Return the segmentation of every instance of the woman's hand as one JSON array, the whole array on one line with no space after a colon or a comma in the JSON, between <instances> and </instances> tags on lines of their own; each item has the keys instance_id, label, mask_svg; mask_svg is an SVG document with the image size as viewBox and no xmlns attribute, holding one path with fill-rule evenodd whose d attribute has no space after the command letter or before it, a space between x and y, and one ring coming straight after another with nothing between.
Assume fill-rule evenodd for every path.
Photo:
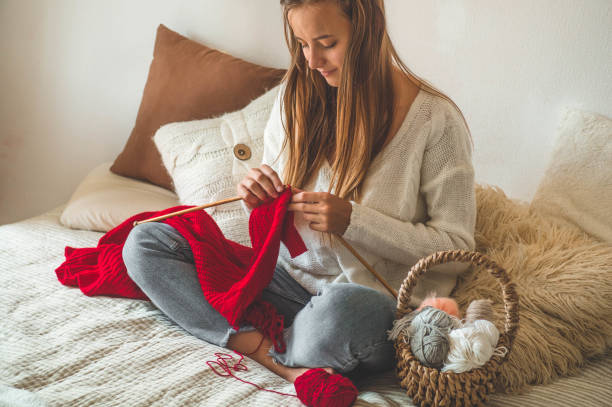
<instances>
[{"instance_id":1,"label":"woman's hand","mask_svg":"<svg viewBox=\"0 0 612 407\"><path fill-rule=\"evenodd\" d=\"M352 210L352 206L350 202L327 192L308 192L292 187L293 194L291 201L288 206L288 210L302 212L305 219L310 222L310 228L317 231L333 233L341 235L345 232L350 222L350 218Z\"/></svg>"},{"instance_id":2,"label":"woman's hand","mask_svg":"<svg viewBox=\"0 0 612 407\"><path fill-rule=\"evenodd\" d=\"M280 192L284 191L284 186L276 172L266 164L262 164L259 168L254 168L250 169L246 176L237 186L237 193L245 202L248 208L252 210L263 202L271 198L277 198Z\"/></svg>"}]
</instances>

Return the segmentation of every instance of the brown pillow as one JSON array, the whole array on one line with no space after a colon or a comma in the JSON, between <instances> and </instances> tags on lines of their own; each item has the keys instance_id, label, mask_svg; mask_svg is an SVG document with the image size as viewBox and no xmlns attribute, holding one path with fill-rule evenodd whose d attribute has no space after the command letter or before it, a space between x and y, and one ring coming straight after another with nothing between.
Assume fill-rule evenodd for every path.
<instances>
[{"instance_id":1,"label":"brown pillow","mask_svg":"<svg viewBox=\"0 0 612 407\"><path fill-rule=\"evenodd\" d=\"M115 160L110 169L113 173L150 182L170 190L174 190L171 179L164 166L152 139L159 127L167 123L203 119L216 116L243 108L251 101L279 83L285 71L256 65L200 44L188 39L160 24L157 31L154 54L134 128L123 150Z\"/></svg>"}]
</instances>

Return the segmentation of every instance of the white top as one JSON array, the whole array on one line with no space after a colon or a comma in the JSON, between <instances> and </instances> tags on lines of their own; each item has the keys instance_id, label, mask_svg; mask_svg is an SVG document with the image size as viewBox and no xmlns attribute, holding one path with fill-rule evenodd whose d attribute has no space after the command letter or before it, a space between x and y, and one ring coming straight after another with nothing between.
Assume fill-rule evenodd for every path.
<instances>
[{"instance_id":1,"label":"white top","mask_svg":"<svg viewBox=\"0 0 612 407\"><path fill-rule=\"evenodd\" d=\"M451 102L420 89L397 133L372 162L363 185L361 203L350 201L352 205L350 224L342 237L397 291L411 267L421 258L440 250L473 249L476 212L474 189L474 172L471 160L471 142L460 114ZM390 294L347 248L336 240L331 248L321 239L322 233L311 229L300 212L294 212L296 227L308 249L305 253L292 259L286 247L281 245L278 262L309 292L316 294L322 285L332 282L354 282ZM416 306L433 290L439 296L447 296L455 285L457 276L467 265L454 263L438 266L423 274L413 292L410 305ZM281 122L283 85L276 100L265 129L263 163L268 164L281 176L287 156L286 149L275 163L285 135ZM331 167L327 161L302 189L309 191L327 191L331 180Z\"/></svg>"}]
</instances>

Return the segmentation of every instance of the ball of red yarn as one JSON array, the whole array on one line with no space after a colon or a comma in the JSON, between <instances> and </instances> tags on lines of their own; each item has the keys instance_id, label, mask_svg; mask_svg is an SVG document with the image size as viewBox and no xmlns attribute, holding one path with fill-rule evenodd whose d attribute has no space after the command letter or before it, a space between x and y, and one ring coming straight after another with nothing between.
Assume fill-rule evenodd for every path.
<instances>
[{"instance_id":1,"label":"ball of red yarn","mask_svg":"<svg viewBox=\"0 0 612 407\"><path fill-rule=\"evenodd\" d=\"M310 407L344 407L352 405L358 395L358 391L354 384L347 378L339 374L329 374L324 369L319 368L308 370L297 378L294 384L296 390L297 396L301 402Z\"/></svg>"}]
</instances>

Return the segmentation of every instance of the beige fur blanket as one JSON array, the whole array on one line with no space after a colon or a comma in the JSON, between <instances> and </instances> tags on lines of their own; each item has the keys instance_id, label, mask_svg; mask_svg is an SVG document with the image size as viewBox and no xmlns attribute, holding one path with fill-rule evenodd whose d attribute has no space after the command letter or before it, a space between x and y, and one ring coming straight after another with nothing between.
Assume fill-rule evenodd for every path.
<instances>
[{"instance_id":1,"label":"beige fur blanket","mask_svg":"<svg viewBox=\"0 0 612 407\"><path fill-rule=\"evenodd\" d=\"M478 186L477 191L478 215L476 229L477 250L487 255L505 269L517 287L520 303L520 324L512 351L502 367L497 391L518 392L527 384L548 384L558 377L573 374L584 364L586 358L602 354L612 343L612 245L601 243L578 229L555 221L529 209L528 204L511 200L499 188ZM484 270L471 268L459 280L453 295L463 311L472 299L489 298L493 300L499 330L503 329L504 310L499 283Z\"/></svg>"}]
</instances>

